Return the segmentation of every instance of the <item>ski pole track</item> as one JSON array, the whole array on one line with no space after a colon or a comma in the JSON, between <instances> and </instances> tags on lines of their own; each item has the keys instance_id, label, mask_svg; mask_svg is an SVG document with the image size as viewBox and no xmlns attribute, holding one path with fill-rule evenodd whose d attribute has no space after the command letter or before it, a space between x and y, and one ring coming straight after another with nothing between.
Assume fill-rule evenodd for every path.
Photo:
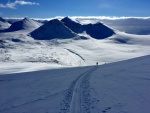
<instances>
[{"instance_id":1,"label":"ski pole track","mask_svg":"<svg viewBox=\"0 0 150 113\"><path fill-rule=\"evenodd\" d=\"M95 109L94 108L92 105L93 100L91 99L90 98L90 84L89 80L91 73L95 71L98 67L99 66L96 66L91 69L87 71L80 75L79 76L76 80L73 81L68 89L65 97L63 101L62 99L61 106L61 108L59 113L90 113L90 108L91 108Z\"/></svg>"}]
</instances>

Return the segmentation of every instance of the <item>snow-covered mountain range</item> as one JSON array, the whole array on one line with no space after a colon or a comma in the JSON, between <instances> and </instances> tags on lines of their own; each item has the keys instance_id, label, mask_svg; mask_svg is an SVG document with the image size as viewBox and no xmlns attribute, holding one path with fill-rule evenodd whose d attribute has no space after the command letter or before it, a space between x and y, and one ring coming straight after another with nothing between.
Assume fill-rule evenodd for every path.
<instances>
[{"instance_id":1,"label":"snow-covered mountain range","mask_svg":"<svg viewBox=\"0 0 150 113\"><path fill-rule=\"evenodd\" d=\"M96 24L91 24L91 23L83 25L74 21L73 22L70 18L66 17L63 19L62 18L62 23L63 21L65 25L69 28L76 33L81 33L85 32L90 36L97 39L103 39L111 36L116 33L110 28L103 24L99 22L95 23Z\"/></svg>"},{"instance_id":2,"label":"snow-covered mountain range","mask_svg":"<svg viewBox=\"0 0 150 113\"><path fill-rule=\"evenodd\" d=\"M70 66L88 65L92 65L98 62L101 64L114 62L127 59L145 55L150 54L149 48L150 42L149 35L138 35L128 34L108 26L102 22L88 23L86 19L86 24L84 24L83 20L80 19L76 20L66 17L62 19L53 19L49 21L44 23L40 23L40 22L32 19L26 18L13 23L10 27L4 30L1 30L0 37L0 51L1 55L0 58L0 62L4 63L36 63L43 63L56 64L65 66L72 65Z\"/></svg>"}]
</instances>

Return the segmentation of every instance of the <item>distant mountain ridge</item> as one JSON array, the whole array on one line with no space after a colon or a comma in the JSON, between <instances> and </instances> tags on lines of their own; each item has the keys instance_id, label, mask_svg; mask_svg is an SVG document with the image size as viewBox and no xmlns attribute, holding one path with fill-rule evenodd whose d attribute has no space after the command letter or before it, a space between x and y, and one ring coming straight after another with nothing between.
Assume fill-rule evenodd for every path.
<instances>
[{"instance_id":1,"label":"distant mountain ridge","mask_svg":"<svg viewBox=\"0 0 150 113\"><path fill-rule=\"evenodd\" d=\"M101 23L92 24L82 25L81 24L74 21L67 17L65 17L65 18L60 21L61 20L55 19L51 20L35 30L30 33L31 37L38 40L48 40L52 39L57 38L63 39L70 38L77 36L79 34L83 34L81 33L85 32L93 38L98 39L103 39L111 36L116 33L110 28Z\"/></svg>"},{"instance_id":2,"label":"distant mountain ridge","mask_svg":"<svg viewBox=\"0 0 150 113\"><path fill-rule=\"evenodd\" d=\"M61 20L66 26L76 33L80 33L85 32L92 37L98 39L102 39L112 36L114 34L116 33L110 28L103 24L99 22L95 24L91 24L81 25L81 24L71 20L70 18L66 17L65 18Z\"/></svg>"},{"instance_id":3,"label":"distant mountain ridge","mask_svg":"<svg viewBox=\"0 0 150 113\"><path fill-rule=\"evenodd\" d=\"M150 19L148 16L147 18L143 17L129 17L125 18L127 17L115 19L111 18L106 19L98 17L81 17L83 18L79 17L66 17L72 21L75 21L77 23L81 24L81 23L85 25L85 24L94 23L94 24L98 22L101 22L108 27L112 29L112 28L117 30L131 34L144 35L149 35L150 33ZM6 20L8 24L4 23L6 24L1 24L1 20L0 23L0 29L5 29L11 27L9 26L15 22L21 21L23 19L21 18L4 18L5 22ZM47 19L41 19L37 18L36 21L43 24L48 22L50 19L51 18ZM61 19L63 19L63 17L55 17L60 20ZM79 29L78 29L76 32L83 31ZM66 23L65 21L64 25ZM69 25L68 27L70 28ZM73 29L72 31L74 31Z\"/></svg>"},{"instance_id":4,"label":"distant mountain ridge","mask_svg":"<svg viewBox=\"0 0 150 113\"><path fill-rule=\"evenodd\" d=\"M84 39L88 38L81 34L85 33L91 37L97 39L103 39L111 36L115 34L115 32L110 28L103 24L99 22L94 24L85 24L83 25L78 22L77 22L73 20L68 17L66 17L61 20L55 19L53 19L45 23L44 24L37 21L29 18L25 18L21 20L15 22L6 26L7 29L1 30L1 32L10 32L22 30L29 30L31 31L30 36L35 39L38 40L50 40L56 38L64 39L76 37L76 36L81 38ZM2 18L0 18L0 22L4 22L7 21ZM3 23L2 25L4 26Z\"/></svg>"}]
</instances>

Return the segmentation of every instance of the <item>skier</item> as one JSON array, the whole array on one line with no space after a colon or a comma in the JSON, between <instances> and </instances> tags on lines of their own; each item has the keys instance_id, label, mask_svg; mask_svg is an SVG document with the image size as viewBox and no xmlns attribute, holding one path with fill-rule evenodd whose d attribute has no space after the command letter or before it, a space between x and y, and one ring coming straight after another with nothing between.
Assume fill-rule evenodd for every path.
<instances>
[{"instance_id":1,"label":"skier","mask_svg":"<svg viewBox=\"0 0 150 113\"><path fill-rule=\"evenodd\" d=\"M98 62L95 64L98 65Z\"/></svg>"}]
</instances>

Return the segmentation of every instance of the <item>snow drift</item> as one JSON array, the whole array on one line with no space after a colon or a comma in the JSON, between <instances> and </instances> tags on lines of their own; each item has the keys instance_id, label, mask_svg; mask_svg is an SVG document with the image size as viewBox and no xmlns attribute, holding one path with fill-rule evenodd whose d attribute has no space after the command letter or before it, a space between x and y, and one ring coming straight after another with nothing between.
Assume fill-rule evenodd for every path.
<instances>
[{"instance_id":1,"label":"snow drift","mask_svg":"<svg viewBox=\"0 0 150 113\"><path fill-rule=\"evenodd\" d=\"M42 26L30 33L30 34L34 39L43 40L48 40L56 38L64 39L69 38L71 38L77 35L67 27L60 21L58 19L54 19L46 23Z\"/></svg>"}]
</instances>

